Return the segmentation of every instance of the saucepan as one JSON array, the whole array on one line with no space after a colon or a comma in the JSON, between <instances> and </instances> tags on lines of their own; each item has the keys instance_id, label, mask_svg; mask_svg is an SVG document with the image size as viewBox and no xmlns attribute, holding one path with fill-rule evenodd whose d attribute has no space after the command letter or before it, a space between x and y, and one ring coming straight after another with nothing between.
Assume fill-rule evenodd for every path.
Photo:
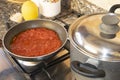
<instances>
[{"instance_id":1,"label":"saucepan","mask_svg":"<svg viewBox=\"0 0 120 80\"><path fill-rule=\"evenodd\" d=\"M67 41L67 32L65 28L59 24L53 21L42 19L37 19L39 20L35 20L25 21L14 26L9 29L4 36L2 42L3 48L5 52L6 53L7 53L16 58L21 60L34 61L45 60L50 58L54 56L63 48ZM12 52L11 53L10 46L11 42L13 38L21 32L25 31L25 30L34 28L38 28L39 27L44 27L50 29L54 31L58 34L59 37L62 42L62 45L56 50L50 53L44 55L32 57L28 57L15 54Z\"/></svg>"},{"instance_id":2,"label":"saucepan","mask_svg":"<svg viewBox=\"0 0 120 80\"><path fill-rule=\"evenodd\" d=\"M115 4L110 8L109 12L105 13L98 13L87 15L85 15L79 18L74 22L71 25L68 32L69 34L70 46L70 50L71 68L72 72L75 79L76 80L120 80L120 15L115 13L114 13L116 9L120 8L120 4Z\"/></svg>"}]
</instances>

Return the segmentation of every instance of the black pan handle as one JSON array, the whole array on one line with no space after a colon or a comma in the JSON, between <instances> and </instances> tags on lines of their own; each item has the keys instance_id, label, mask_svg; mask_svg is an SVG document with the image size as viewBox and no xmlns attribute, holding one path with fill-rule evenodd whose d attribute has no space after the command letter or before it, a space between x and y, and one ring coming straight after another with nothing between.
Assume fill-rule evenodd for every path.
<instances>
[{"instance_id":1,"label":"black pan handle","mask_svg":"<svg viewBox=\"0 0 120 80\"><path fill-rule=\"evenodd\" d=\"M7 29L11 28L10 23L6 22L5 25L6 23L6 27Z\"/></svg>"},{"instance_id":2,"label":"black pan handle","mask_svg":"<svg viewBox=\"0 0 120 80\"><path fill-rule=\"evenodd\" d=\"M112 6L109 11L110 13L114 13L117 8L120 8L120 4L116 4Z\"/></svg>"},{"instance_id":3,"label":"black pan handle","mask_svg":"<svg viewBox=\"0 0 120 80\"><path fill-rule=\"evenodd\" d=\"M91 64L87 63L82 63L78 61L73 61L72 60L71 65L72 70L81 75L86 76L84 77L96 78L100 78L105 77L105 72L104 71L99 69L95 66Z\"/></svg>"},{"instance_id":4,"label":"black pan handle","mask_svg":"<svg viewBox=\"0 0 120 80\"><path fill-rule=\"evenodd\" d=\"M0 47L2 47L2 40L0 38Z\"/></svg>"}]
</instances>

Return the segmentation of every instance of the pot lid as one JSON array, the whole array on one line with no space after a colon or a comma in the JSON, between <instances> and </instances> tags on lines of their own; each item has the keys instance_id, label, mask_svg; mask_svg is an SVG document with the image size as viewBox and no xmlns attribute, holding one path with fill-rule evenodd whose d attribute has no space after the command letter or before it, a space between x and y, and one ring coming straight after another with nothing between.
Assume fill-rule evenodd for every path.
<instances>
[{"instance_id":1,"label":"pot lid","mask_svg":"<svg viewBox=\"0 0 120 80\"><path fill-rule=\"evenodd\" d=\"M104 16L107 14L101 13L99 14L86 15L79 18L70 26L69 31L69 37L72 44L77 49L82 53L92 58L96 58L96 59L104 61L109 61L111 62L116 61L114 62L120 61L120 35L119 26L118 28L119 24L118 24L119 22L119 18L116 18L116 16L119 16L115 14L115 18L114 16L111 17L114 17L110 20L108 21L106 21L106 20L110 19L105 17L107 17L110 15ZM117 26L117 28L116 33L114 30L112 35L110 32L111 37L106 38L106 35L105 36L101 36L104 35L103 31L101 30L101 26L101 25L105 25L102 23L104 23L108 24L112 30ZM112 22L109 24L109 21L111 21L113 21L113 24ZM115 23L114 21L112 19L115 19L116 19ZM109 33L105 33L105 34L109 34ZM104 26L102 26L102 27L106 27ZM104 17L105 19L103 20ZM100 34L103 33L102 35ZM114 24L114 28L113 26Z\"/></svg>"}]
</instances>

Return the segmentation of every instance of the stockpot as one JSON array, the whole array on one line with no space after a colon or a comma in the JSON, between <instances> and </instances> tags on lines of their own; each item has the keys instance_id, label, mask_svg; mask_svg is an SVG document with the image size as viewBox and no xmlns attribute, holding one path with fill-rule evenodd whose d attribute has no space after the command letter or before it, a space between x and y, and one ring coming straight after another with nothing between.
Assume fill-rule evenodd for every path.
<instances>
[{"instance_id":1,"label":"stockpot","mask_svg":"<svg viewBox=\"0 0 120 80\"><path fill-rule=\"evenodd\" d=\"M120 24L119 23L120 19L120 15L119 14L115 14L114 11L118 8L120 8L120 4L116 4L111 7L109 12L107 13L98 13L89 15L85 15L79 18L70 26L69 31L70 47L70 51L71 69L73 77L76 80L120 80L120 33L119 28Z\"/></svg>"}]
</instances>

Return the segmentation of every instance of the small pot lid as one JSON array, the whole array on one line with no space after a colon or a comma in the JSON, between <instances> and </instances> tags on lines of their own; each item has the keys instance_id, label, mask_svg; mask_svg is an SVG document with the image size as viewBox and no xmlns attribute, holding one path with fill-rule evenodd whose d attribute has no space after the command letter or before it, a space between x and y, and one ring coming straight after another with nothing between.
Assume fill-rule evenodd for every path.
<instances>
[{"instance_id":1,"label":"small pot lid","mask_svg":"<svg viewBox=\"0 0 120 80\"><path fill-rule=\"evenodd\" d=\"M70 26L69 31L69 37L72 45L82 53L92 58L93 58L104 61L116 62L120 61L120 31L115 34L117 35L112 38L106 38L101 36L101 33L100 26L102 22L103 24L102 19L105 14L103 13L99 13L101 14L97 14L87 15L79 18Z\"/></svg>"}]
</instances>

